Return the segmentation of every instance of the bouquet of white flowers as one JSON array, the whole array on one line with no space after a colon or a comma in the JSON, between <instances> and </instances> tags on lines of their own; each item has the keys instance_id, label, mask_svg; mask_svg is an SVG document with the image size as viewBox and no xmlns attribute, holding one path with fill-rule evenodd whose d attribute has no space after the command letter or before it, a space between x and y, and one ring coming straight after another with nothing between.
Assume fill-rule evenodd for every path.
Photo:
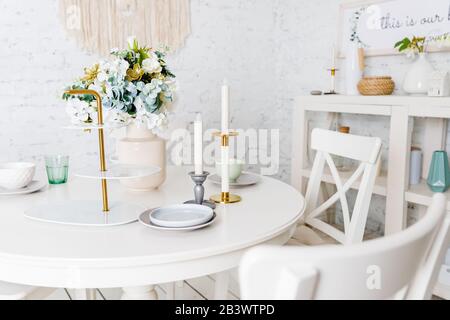
<instances>
[{"instance_id":1,"label":"bouquet of white flowers","mask_svg":"<svg viewBox=\"0 0 450 320\"><path fill-rule=\"evenodd\" d=\"M136 39L133 37L128 40L128 49L124 50L113 49L111 53L114 59L97 63L93 67L85 69L85 75L66 89L89 89L97 91L101 95L105 114L105 123L114 124L120 123L127 124L133 121L148 128L154 133L160 135L167 125L170 106L174 98L175 85L174 76L168 69L164 60L165 52L161 50L155 50L145 47L140 47ZM67 110L73 124L86 124L93 123L96 119L96 104L94 96L77 96L64 94L63 99L67 101Z\"/></svg>"}]
</instances>

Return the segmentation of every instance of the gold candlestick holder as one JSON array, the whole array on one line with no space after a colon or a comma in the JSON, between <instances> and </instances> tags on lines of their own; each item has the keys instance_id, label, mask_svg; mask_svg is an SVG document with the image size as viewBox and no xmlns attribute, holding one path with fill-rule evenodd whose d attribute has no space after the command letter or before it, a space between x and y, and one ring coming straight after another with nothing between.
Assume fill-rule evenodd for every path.
<instances>
[{"instance_id":1,"label":"gold candlestick holder","mask_svg":"<svg viewBox=\"0 0 450 320\"><path fill-rule=\"evenodd\" d=\"M212 201L216 203L227 204L236 203L241 201L242 199L239 195L233 194L229 192L223 192L222 190L221 194L214 195L210 197L210 201ZM227 134L225 134L221 132L214 132L213 135L215 137L220 137L221 145L223 147L229 147L229 138L232 137L237 137L239 134L236 132L230 132Z\"/></svg>"},{"instance_id":2,"label":"gold candlestick holder","mask_svg":"<svg viewBox=\"0 0 450 320\"><path fill-rule=\"evenodd\" d=\"M102 100L100 95L96 91L92 90L85 90L79 89L81 90L68 90L64 93L71 95L91 95L96 98L98 119L97 123L99 127L98 130L99 151L100 159L100 172L107 172L106 166L104 141L103 124ZM107 179L101 179L102 192L103 208L103 212L109 212L108 195L107 186Z\"/></svg>"},{"instance_id":3,"label":"gold candlestick holder","mask_svg":"<svg viewBox=\"0 0 450 320\"><path fill-rule=\"evenodd\" d=\"M333 68L327 70L330 72L332 83L330 91L323 93L326 95L333 95L337 94L335 86L336 74L339 69L333 67Z\"/></svg>"}]
</instances>

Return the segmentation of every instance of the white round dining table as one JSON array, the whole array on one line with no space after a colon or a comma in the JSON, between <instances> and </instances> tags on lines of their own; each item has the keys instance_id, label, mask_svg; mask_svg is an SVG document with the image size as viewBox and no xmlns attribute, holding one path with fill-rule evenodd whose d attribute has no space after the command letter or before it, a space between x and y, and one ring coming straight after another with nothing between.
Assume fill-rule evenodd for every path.
<instances>
[{"instance_id":1,"label":"white round dining table","mask_svg":"<svg viewBox=\"0 0 450 320\"><path fill-rule=\"evenodd\" d=\"M35 206L56 203L67 200L92 200L101 201L101 187L98 181L72 177L67 184L52 186L34 194L0 197L0 280L15 283L42 287L84 289L122 287L129 298L140 292L137 288L146 288L145 293L155 297L154 285L188 279L221 272L237 267L241 257L248 248L265 243L283 244L287 242L297 222L302 216L305 205L303 196L290 185L269 177L263 177L257 185L231 190L242 197L242 201L234 204L218 205L216 209L217 218L209 227L195 231L183 232L153 230L137 222L121 226L101 227L71 226L35 221L25 217L23 212ZM166 182L157 190L146 192L131 191L116 181L108 183L110 202L123 201L139 204L148 209L165 205L182 203L193 198L193 185L186 167L169 167ZM205 182L206 198L221 191L219 187L211 182Z\"/></svg>"}]
</instances>

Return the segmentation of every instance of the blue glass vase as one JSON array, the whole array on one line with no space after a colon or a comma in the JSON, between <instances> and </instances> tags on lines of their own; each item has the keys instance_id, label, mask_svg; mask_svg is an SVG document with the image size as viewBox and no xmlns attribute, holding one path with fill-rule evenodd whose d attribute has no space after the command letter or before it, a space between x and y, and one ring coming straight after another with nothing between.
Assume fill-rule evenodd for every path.
<instances>
[{"instance_id":1,"label":"blue glass vase","mask_svg":"<svg viewBox=\"0 0 450 320\"><path fill-rule=\"evenodd\" d=\"M433 192L439 192L441 193L447 191L450 185L450 172L449 167L448 156L446 151L434 151L428 175L427 183L430 188Z\"/></svg>"}]
</instances>

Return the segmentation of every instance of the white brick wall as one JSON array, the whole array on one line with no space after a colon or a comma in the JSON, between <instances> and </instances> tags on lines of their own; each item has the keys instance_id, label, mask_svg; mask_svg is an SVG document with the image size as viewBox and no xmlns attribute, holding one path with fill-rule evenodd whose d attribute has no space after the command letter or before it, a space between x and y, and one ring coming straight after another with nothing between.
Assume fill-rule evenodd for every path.
<instances>
[{"instance_id":1,"label":"white brick wall","mask_svg":"<svg viewBox=\"0 0 450 320\"><path fill-rule=\"evenodd\" d=\"M186 127L192 119L195 112L202 111L208 127L219 126L220 86L223 78L227 78L232 87L232 126L242 128L279 128L281 137L281 170L279 176L287 181L289 176L291 112L294 98L313 89L326 89L329 81L325 71L329 64L331 47L336 35L338 0L192 0L192 33L184 48L168 59L179 82L179 99L173 127ZM84 67L93 63L98 57L83 52L64 34L57 16L57 0L0 0L0 137L0 161L25 159L39 161L46 152L70 152L73 163L86 161L87 157L96 155L96 139L78 132L64 131L59 128L68 122L64 110L64 105L59 98L63 86L79 75ZM403 56L371 58L368 62L369 74L392 75L399 85L409 64ZM380 136L386 142L388 135L387 120L382 118L370 122L367 117L344 117L344 121L351 126L353 132ZM431 59L437 67L450 69L449 54L432 54ZM381 204L373 209L373 228L378 228L383 215L382 200L376 200ZM421 143L420 131L415 134L416 143Z\"/></svg>"}]
</instances>

